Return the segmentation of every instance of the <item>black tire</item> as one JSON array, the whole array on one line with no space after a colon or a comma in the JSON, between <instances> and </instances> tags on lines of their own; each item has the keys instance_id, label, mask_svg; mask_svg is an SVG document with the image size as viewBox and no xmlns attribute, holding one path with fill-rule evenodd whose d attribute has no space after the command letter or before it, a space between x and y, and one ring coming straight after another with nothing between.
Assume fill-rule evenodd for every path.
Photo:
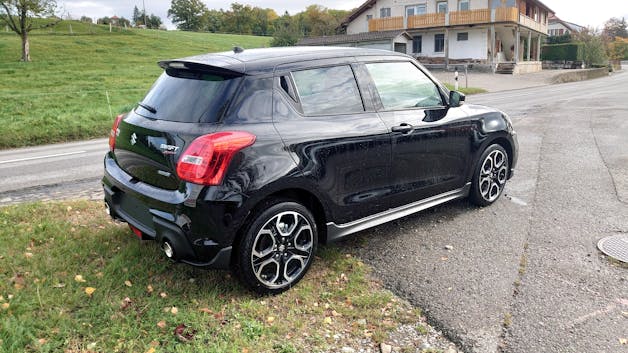
<instances>
[{"instance_id":1,"label":"black tire","mask_svg":"<svg viewBox=\"0 0 628 353\"><path fill-rule=\"evenodd\" d=\"M308 270L314 258L318 241L318 234L315 219L309 210L301 204L292 201L276 199L265 203L255 211L249 224L244 228L237 251L236 266L235 270L246 286L261 294L278 294L290 288L300 281Z\"/></svg>"},{"instance_id":2,"label":"black tire","mask_svg":"<svg viewBox=\"0 0 628 353\"><path fill-rule=\"evenodd\" d=\"M495 202L502 194L508 178L509 170L510 166L507 152L501 145L497 144L491 145L483 152L478 161L473 176L471 188L469 197L470 201L479 206L488 206Z\"/></svg>"}]
</instances>

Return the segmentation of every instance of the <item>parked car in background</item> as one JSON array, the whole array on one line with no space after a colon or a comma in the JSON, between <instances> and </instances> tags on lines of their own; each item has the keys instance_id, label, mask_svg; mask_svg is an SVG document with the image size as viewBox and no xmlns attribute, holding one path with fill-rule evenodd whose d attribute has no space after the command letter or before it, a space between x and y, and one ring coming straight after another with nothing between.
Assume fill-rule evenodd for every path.
<instances>
[{"instance_id":1,"label":"parked car in background","mask_svg":"<svg viewBox=\"0 0 628 353\"><path fill-rule=\"evenodd\" d=\"M482 207L494 203L500 196L517 163L517 139L509 117L496 109L463 103L465 96L444 87L419 63L407 55L378 50L321 47L239 50L159 62L164 71L145 97L131 112L117 117L112 127L103 180L106 206L112 218L127 222L137 237L159 241L166 257L195 266L233 269L247 286L260 293L279 293L296 284L305 275L313 260L318 244L334 241L350 234L465 196Z\"/></svg>"}]
</instances>

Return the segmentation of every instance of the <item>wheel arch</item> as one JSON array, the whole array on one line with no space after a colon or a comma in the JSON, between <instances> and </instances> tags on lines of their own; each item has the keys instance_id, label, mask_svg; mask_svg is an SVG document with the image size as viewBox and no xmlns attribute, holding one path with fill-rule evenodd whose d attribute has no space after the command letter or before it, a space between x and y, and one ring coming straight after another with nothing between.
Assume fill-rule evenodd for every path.
<instances>
[{"instance_id":1,"label":"wheel arch","mask_svg":"<svg viewBox=\"0 0 628 353\"><path fill-rule=\"evenodd\" d=\"M241 240L247 227L253 222L255 216L270 200L279 199L300 203L310 211L314 217L318 233L318 243L327 243L327 220L329 219L322 201L313 193L307 189L293 187L279 190L272 192L258 200L255 204L251 206L251 210L247 215L244 221L239 228L233 242L233 253L237 253L241 244ZM232 256L232 263L237 260Z\"/></svg>"}]
</instances>

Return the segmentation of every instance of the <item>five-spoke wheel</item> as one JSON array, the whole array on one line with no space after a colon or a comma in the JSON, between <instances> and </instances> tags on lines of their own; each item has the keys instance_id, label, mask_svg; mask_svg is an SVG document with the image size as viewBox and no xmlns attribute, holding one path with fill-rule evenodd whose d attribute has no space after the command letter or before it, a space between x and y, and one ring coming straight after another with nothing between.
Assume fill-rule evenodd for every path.
<instances>
[{"instance_id":1,"label":"five-spoke wheel","mask_svg":"<svg viewBox=\"0 0 628 353\"><path fill-rule=\"evenodd\" d=\"M270 206L264 207L254 219L243 236L239 249L238 270L245 283L260 293L278 293L289 288L298 282L303 276L312 262L317 243L317 233L316 224L309 210L297 203L277 201Z\"/></svg>"},{"instance_id":2,"label":"five-spoke wheel","mask_svg":"<svg viewBox=\"0 0 628 353\"><path fill-rule=\"evenodd\" d=\"M509 168L509 162L507 152L499 145L495 144L488 147L483 153L479 160L479 163L474 174L470 196L470 199L475 203L481 206L486 206L491 204L497 200L503 191L508 178Z\"/></svg>"}]
</instances>

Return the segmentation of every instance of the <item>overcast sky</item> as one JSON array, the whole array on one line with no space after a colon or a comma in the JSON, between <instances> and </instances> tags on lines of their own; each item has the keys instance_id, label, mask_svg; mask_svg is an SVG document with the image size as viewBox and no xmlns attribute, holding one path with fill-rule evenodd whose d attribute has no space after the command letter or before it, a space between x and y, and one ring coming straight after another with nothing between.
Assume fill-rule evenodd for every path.
<instances>
[{"instance_id":1,"label":"overcast sky","mask_svg":"<svg viewBox=\"0 0 628 353\"><path fill-rule=\"evenodd\" d=\"M573 0L543 0L542 2L554 11L559 18L584 26L602 27L604 22L612 17L625 16L628 20L628 0L598 0L586 3L578 3ZM142 0L58 0L59 7L64 13L76 18L84 15L95 19L100 17L116 15L120 17L131 18L133 7L142 8ZM361 0L239 0L235 1L227 0L203 0L209 9L228 9L232 2L273 9L280 15L287 11L292 14L302 11L309 5L318 4L328 8L349 10L357 7L365 1ZM153 13L160 17L170 29L174 28L167 17L167 12L170 6L171 0L145 0L146 12L149 14ZM425 0L416 0L417 4Z\"/></svg>"}]
</instances>

